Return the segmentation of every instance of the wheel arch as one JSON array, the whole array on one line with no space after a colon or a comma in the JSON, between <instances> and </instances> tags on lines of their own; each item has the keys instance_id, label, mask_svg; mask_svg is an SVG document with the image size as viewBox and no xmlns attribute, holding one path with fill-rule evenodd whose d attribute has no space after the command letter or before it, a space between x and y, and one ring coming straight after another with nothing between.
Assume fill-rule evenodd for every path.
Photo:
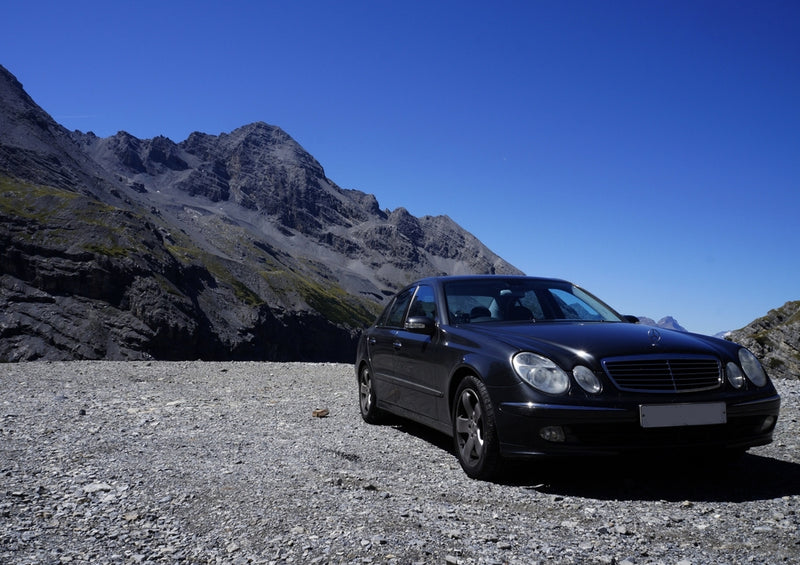
<instances>
[{"instance_id":1,"label":"wheel arch","mask_svg":"<svg viewBox=\"0 0 800 565\"><path fill-rule=\"evenodd\" d=\"M464 364L457 367L452 373L449 384L446 397L449 417L452 421L452 417L455 397L458 388L461 383L466 377L471 376L483 381L484 380L479 370L471 364Z\"/></svg>"},{"instance_id":2,"label":"wheel arch","mask_svg":"<svg viewBox=\"0 0 800 565\"><path fill-rule=\"evenodd\" d=\"M472 376L482 382L494 401L494 390L498 387L516 386L519 380L513 373L510 364L510 356L507 364L497 358L473 354L464 356L461 362L452 370L446 393L446 399L449 418L452 419L453 404L455 395L460 384L466 376Z\"/></svg>"},{"instance_id":3,"label":"wheel arch","mask_svg":"<svg viewBox=\"0 0 800 565\"><path fill-rule=\"evenodd\" d=\"M364 366L369 367L371 372L371 366L367 359L362 358L355 364L355 376L357 381L361 380L360 379L361 371Z\"/></svg>"}]
</instances>

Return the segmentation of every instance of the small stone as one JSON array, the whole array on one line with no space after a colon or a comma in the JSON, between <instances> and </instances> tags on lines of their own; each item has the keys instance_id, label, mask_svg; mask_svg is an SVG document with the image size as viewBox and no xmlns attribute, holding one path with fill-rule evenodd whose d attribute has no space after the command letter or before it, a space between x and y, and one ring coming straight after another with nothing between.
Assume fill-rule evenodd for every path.
<instances>
[{"instance_id":1,"label":"small stone","mask_svg":"<svg viewBox=\"0 0 800 565\"><path fill-rule=\"evenodd\" d=\"M91 493L95 493L101 491L109 491L113 488L105 482L94 482L90 484L83 487L83 492L87 493L87 494Z\"/></svg>"}]
</instances>

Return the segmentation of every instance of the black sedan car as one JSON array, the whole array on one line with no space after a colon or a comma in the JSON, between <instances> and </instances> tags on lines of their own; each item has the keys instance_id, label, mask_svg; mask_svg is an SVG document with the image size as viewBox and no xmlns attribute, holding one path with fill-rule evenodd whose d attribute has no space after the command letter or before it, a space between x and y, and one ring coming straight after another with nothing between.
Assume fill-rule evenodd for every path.
<instances>
[{"instance_id":1,"label":"black sedan car","mask_svg":"<svg viewBox=\"0 0 800 565\"><path fill-rule=\"evenodd\" d=\"M735 455L771 441L781 405L779 396L758 360L749 350L731 342L705 336L644 326L633 317L623 316L581 288L564 280L514 276L487 275L425 278L398 292L377 320L360 338L355 366L362 418L376 424L388 413L410 419L451 435L460 464L469 477L489 479L504 459L556 455L607 455L639 450L674 451L699 450L706 454Z\"/></svg>"}]
</instances>

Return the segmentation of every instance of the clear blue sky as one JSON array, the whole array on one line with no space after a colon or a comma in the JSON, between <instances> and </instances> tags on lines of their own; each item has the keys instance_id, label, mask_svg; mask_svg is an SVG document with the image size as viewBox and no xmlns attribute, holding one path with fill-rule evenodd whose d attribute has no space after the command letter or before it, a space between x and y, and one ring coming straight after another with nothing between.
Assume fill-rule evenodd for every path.
<instances>
[{"instance_id":1,"label":"clear blue sky","mask_svg":"<svg viewBox=\"0 0 800 565\"><path fill-rule=\"evenodd\" d=\"M417 216L446 214L525 273L567 278L584 286L621 311L656 318L671 314L689 330L710 333L737 328L800 296L800 1L785 1L435 1L111 1L3 2L0 63L17 76L33 99L65 127L107 136L123 130L143 139L162 134L179 142L195 130L217 135L258 120L282 127L317 159L335 183L376 195L383 209L404 206Z\"/></svg>"}]
</instances>

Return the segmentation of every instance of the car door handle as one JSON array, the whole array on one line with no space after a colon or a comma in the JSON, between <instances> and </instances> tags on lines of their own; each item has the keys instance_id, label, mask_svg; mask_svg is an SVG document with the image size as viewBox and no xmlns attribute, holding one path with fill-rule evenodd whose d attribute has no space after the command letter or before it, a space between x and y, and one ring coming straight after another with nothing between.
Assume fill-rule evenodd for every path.
<instances>
[{"instance_id":1,"label":"car door handle","mask_svg":"<svg viewBox=\"0 0 800 565\"><path fill-rule=\"evenodd\" d=\"M367 339L369 345L375 345L377 341L376 338L372 337L371 337Z\"/></svg>"},{"instance_id":2,"label":"car door handle","mask_svg":"<svg viewBox=\"0 0 800 565\"><path fill-rule=\"evenodd\" d=\"M395 340L393 343L393 347L396 349L401 349L403 345L399 340Z\"/></svg>"}]
</instances>

